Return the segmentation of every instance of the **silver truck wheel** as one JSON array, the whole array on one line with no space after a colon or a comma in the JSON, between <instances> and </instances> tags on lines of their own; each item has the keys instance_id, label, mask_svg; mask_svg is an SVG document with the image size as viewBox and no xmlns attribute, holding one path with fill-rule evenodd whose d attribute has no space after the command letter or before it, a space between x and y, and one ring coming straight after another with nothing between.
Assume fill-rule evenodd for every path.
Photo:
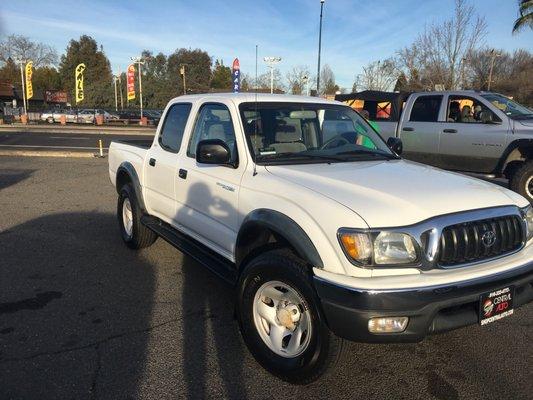
<instances>
[{"instance_id":1,"label":"silver truck wheel","mask_svg":"<svg viewBox=\"0 0 533 400\"><path fill-rule=\"evenodd\" d=\"M255 326L262 340L275 353L283 357L292 358L299 356L307 349L311 336L311 314L300 294L292 287L279 281L270 281L262 285L257 291L254 299L253 314Z\"/></svg>"},{"instance_id":2,"label":"silver truck wheel","mask_svg":"<svg viewBox=\"0 0 533 400\"><path fill-rule=\"evenodd\" d=\"M129 198L125 198L123 202L122 209L122 214L124 230L128 237L131 237L133 233L133 215L131 205Z\"/></svg>"}]
</instances>

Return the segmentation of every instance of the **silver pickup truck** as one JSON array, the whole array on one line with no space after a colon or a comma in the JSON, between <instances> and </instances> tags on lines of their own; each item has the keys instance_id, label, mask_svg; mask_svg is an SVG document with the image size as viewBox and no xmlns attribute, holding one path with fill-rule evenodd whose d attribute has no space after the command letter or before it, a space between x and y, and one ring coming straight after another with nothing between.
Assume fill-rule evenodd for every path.
<instances>
[{"instance_id":1,"label":"silver pickup truck","mask_svg":"<svg viewBox=\"0 0 533 400\"><path fill-rule=\"evenodd\" d=\"M533 111L500 94L490 92L464 91L422 92L408 94L368 91L345 95L338 95L336 99L345 102L368 115L369 119L374 122L383 138L398 137L402 140L404 158L450 170L474 173L484 175L490 178L503 177L509 179L509 187L533 202Z\"/></svg>"}]
</instances>

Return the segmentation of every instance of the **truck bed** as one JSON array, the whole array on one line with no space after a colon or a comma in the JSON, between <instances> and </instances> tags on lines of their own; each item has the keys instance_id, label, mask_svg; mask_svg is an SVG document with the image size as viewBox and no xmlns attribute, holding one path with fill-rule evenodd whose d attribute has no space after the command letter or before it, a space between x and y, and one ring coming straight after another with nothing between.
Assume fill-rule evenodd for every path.
<instances>
[{"instance_id":1,"label":"truck bed","mask_svg":"<svg viewBox=\"0 0 533 400\"><path fill-rule=\"evenodd\" d=\"M133 146L139 147L144 149L148 149L151 147L153 140L151 139L124 139L122 140L115 140L114 142L120 143Z\"/></svg>"},{"instance_id":2,"label":"truck bed","mask_svg":"<svg viewBox=\"0 0 533 400\"><path fill-rule=\"evenodd\" d=\"M108 156L109 160L109 172L111 181L115 184L117 170L124 161L132 165L137 172L141 185L143 184L143 169L144 161L147 152L151 147L153 140L151 139L123 139L112 141L109 148L109 152Z\"/></svg>"}]
</instances>

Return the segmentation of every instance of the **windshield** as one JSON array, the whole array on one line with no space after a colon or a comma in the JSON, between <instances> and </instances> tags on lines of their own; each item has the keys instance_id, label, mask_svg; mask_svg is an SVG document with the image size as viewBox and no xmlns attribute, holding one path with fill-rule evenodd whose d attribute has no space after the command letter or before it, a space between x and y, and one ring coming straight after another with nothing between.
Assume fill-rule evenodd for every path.
<instances>
[{"instance_id":1,"label":"windshield","mask_svg":"<svg viewBox=\"0 0 533 400\"><path fill-rule=\"evenodd\" d=\"M240 104L241 115L248 144L257 164L286 163L333 162L398 158L388 147L384 141L362 117L349 107L340 105L309 103L252 102Z\"/></svg>"},{"instance_id":2,"label":"windshield","mask_svg":"<svg viewBox=\"0 0 533 400\"><path fill-rule=\"evenodd\" d=\"M518 119L533 118L533 110L530 109L502 95L494 93L484 94L483 93L482 97L491 102L493 105L501 110L512 119Z\"/></svg>"}]
</instances>

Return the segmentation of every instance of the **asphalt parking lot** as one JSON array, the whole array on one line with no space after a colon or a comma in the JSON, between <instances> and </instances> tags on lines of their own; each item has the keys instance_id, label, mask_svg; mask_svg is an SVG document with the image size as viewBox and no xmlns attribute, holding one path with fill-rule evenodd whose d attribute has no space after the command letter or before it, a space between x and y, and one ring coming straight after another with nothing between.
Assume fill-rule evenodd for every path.
<instances>
[{"instance_id":1,"label":"asphalt parking lot","mask_svg":"<svg viewBox=\"0 0 533 400\"><path fill-rule=\"evenodd\" d=\"M202 399L206 398L263 399L275 398L344 399L530 399L533 391L533 305L524 306L511 317L485 327L474 326L432 337L419 344L395 345L350 344L348 355L333 375L306 387L291 386L269 375L251 357L241 339L233 316L232 289L198 264L160 239L150 248L137 252L127 249L121 242L115 217L116 195L107 177L107 159L64 159L0 157L0 374L0 399Z\"/></svg>"}]
</instances>

